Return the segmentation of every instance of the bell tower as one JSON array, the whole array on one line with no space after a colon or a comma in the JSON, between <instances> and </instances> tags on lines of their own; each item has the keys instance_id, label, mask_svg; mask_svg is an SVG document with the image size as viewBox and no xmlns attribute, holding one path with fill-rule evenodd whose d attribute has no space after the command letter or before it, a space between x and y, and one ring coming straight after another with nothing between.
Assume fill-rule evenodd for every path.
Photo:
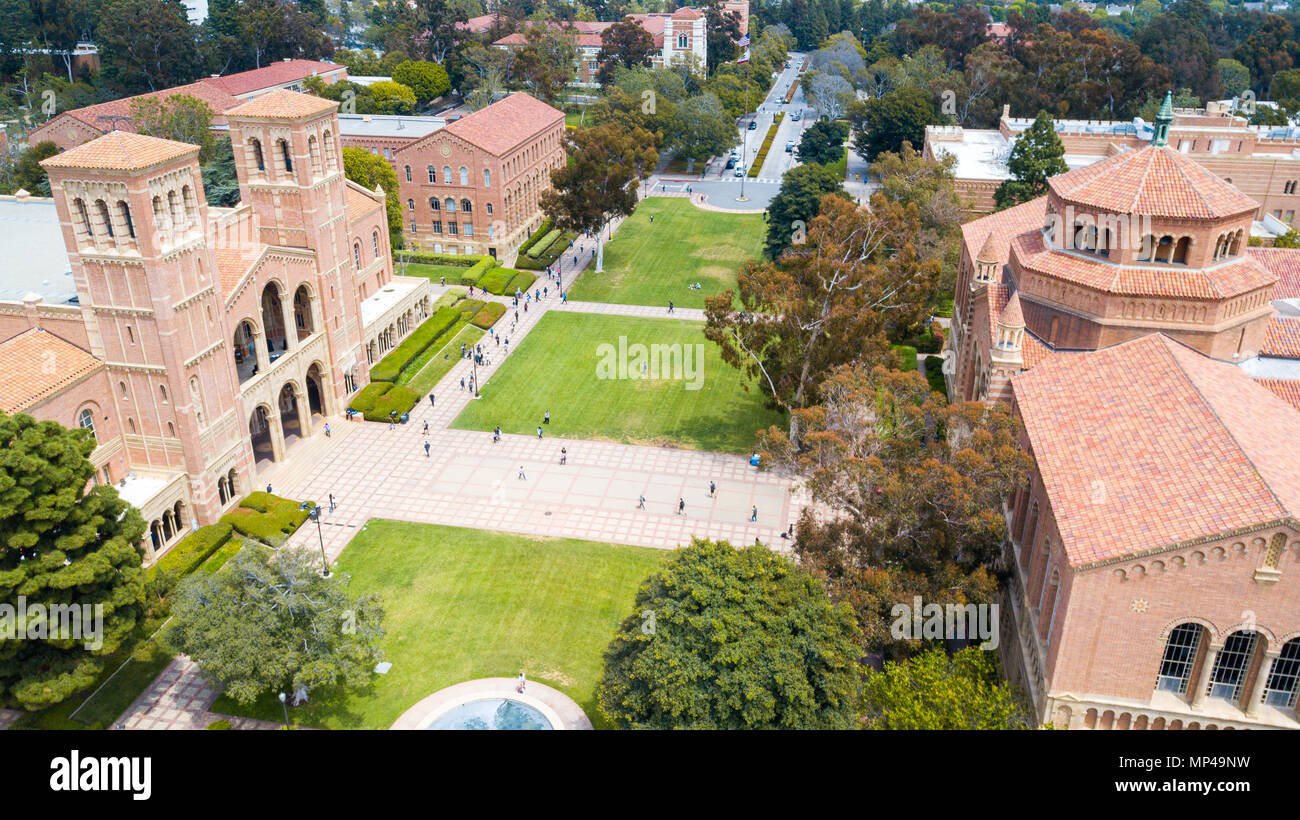
<instances>
[{"instance_id":1,"label":"bell tower","mask_svg":"<svg viewBox=\"0 0 1300 820\"><path fill-rule=\"evenodd\" d=\"M235 418L236 383L220 351L228 338L216 280L218 271L207 238L208 213L195 145L117 131L43 161L50 180L93 353L106 362L123 436L123 455L128 467L168 478L183 472L188 478L192 508L181 515L181 526L211 523L222 513L217 480L226 475L247 476L249 467Z\"/></svg>"},{"instance_id":2,"label":"bell tower","mask_svg":"<svg viewBox=\"0 0 1300 820\"><path fill-rule=\"evenodd\" d=\"M361 351L362 333L359 280L370 271L360 269L360 255L352 252L353 245L372 239L351 236L347 205L348 191L338 134L337 102L282 89L264 94L225 112L229 125L242 202L251 207L259 242L274 247L309 250L315 257L315 275L308 284L320 303L320 313L329 351L330 389L340 401L346 394L344 374L359 363L365 366ZM302 282L289 283L291 292Z\"/></svg>"}]
</instances>

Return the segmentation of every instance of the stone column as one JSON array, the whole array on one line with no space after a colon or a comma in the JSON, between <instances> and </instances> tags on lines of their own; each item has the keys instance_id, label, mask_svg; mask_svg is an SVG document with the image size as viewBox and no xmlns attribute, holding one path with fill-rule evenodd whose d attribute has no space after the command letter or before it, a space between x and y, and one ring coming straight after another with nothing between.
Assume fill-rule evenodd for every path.
<instances>
[{"instance_id":1,"label":"stone column","mask_svg":"<svg viewBox=\"0 0 1300 820\"><path fill-rule=\"evenodd\" d=\"M1209 690L1210 676L1214 667L1214 663L1222 646L1210 644L1207 648L1201 667L1200 674L1194 677L1194 681L1197 688L1193 695L1190 707L1194 710L1200 710L1203 706Z\"/></svg>"},{"instance_id":2,"label":"stone column","mask_svg":"<svg viewBox=\"0 0 1300 820\"><path fill-rule=\"evenodd\" d=\"M282 319L284 323L286 344L286 353L297 348L299 342L296 322L294 316L291 294L287 294L280 299Z\"/></svg>"},{"instance_id":3,"label":"stone column","mask_svg":"<svg viewBox=\"0 0 1300 820\"><path fill-rule=\"evenodd\" d=\"M275 414L269 414L268 419L270 430L270 434L273 452L273 461L278 462L283 461L286 456L286 445L280 415L277 408Z\"/></svg>"},{"instance_id":4,"label":"stone column","mask_svg":"<svg viewBox=\"0 0 1300 820\"><path fill-rule=\"evenodd\" d=\"M258 365L258 373L266 373L270 366L269 354L267 350L265 330L254 330L253 339L254 354Z\"/></svg>"},{"instance_id":5,"label":"stone column","mask_svg":"<svg viewBox=\"0 0 1300 820\"><path fill-rule=\"evenodd\" d=\"M301 437L306 438L311 436L313 432L311 424L311 415L310 406L305 387L301 395L295 394L295 401L300 427Z\"/></svg>"},{"instance_id":6,"label":"stone column","mask_svg":"<svg viewBox=\"0 0 1300 820\"><path fill-rule=\"evenodd\" d=\"M1245 708L1246 714L1251 717L1256 717L1264 695L1264 690L1271 670L1281 651L1280 648L1265 652L1251 690L1247 695L1248 699Z\"/></svg>"}]
</instances>

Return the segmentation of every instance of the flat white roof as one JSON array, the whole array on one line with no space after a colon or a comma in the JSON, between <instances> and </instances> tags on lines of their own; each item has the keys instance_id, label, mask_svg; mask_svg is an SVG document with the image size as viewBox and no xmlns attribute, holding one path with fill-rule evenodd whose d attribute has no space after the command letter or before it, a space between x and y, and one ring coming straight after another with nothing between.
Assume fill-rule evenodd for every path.
<instances>
[{"instance_id":1,"label":"flat white roof","mask_svg":"<svg viewBox=\"0 0 1300 820\"><path fill-rule=\"evenodd\" d=\"M115 485L121 498L137 508L142 508L169 484L171 479L152 476L137 475L129 476Z\"/></svg>"},{"instance_id":2,"label":"flat white roof","mask_svg":"<svg viewBox=\"0 0 1300 820\"><path fill-rule=\"evenodd\" d=\"M442 117L385 115L339 115L339 131L342 136L359 137L382 137L419 139L445 127L446 119Z\"/></svg>"},{"instance_id":3,"label":"flat white roof","mask_svg":"<svg viewBox=\"0 0 1300 820\"><path fill-rule=\"evenodd\" d=\"M52 199L38 198L18 200L11 196L0 197L0 257L5 261L0 267L0 301L19 302L30 293L39 294L44 304L64 304L76 299L77 293L55 205Z\"/></svg>"},{"instance_id":4,"label":"flat white roof","mask_svg":"<svg viewBox=\"0 0 1300 820\"><path fill-rule=\"evenodd\" d=\"M407 277L395 275L391 282L387 284L376 293L362 301L361 306L362 327L367 328L373 323L377 321L391 308L402 301L405 297L427 280L420 277Z\"/></svg>"},{"instance_id":5,"label":"flat white roof","mask_svg":"<svg viewBox=\"0 0 1300 820\"><path fill-rule=\"evenodd\" d=\"M1010 175L1006 164L1010 156L1014 141L1003 136L999 131L990 129L963 129L961 142L933 140L930 146L937 156L951 155L957 158L953 174L960 179L976 179L999 181L1007 179ZM1067 153L1062 158L1070 170L1086 167L1107 157L1092 155Z\"/></svg>"}]
</instances>

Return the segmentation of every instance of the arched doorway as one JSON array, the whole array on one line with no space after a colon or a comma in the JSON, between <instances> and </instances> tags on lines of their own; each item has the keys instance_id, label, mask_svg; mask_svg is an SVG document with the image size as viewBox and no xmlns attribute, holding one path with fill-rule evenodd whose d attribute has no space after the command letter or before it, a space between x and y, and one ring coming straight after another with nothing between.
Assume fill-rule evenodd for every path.
<instances>
[{"instance_id":1,"label":"arched doorway","mask_svg":"<svg viewBox=\"0 0 1300 820\"><path fill-rule=\"evenodd\" d=\"M243 320L238 325L235 332L233 342L233 354L240 383L242 383L257 373L259 369L256 347L256 329L250 320Z\"/></svg>"},{"instance_id":2,"label":"arched doorway","mask_svg":"<svg viewBox=\"0 0 1300 820\"><path fill-rule=\"evenodd\" d=\"M255 462L267 461L272 463L276 460L271 428L271 421L265 405L258 405L251 415L249 425L250 440L253 449Z\"/></svg>"},{"instance_id":3,"label":"arched doorway","mask_svg":"<svg viewBox=\"0 0 1300 820\"><path fill-rule=\"evenodd\" d=\"M267 284L263 290L261 300L262 323L264 330L269 358L273 361L287 351L287 341L282 297L278 285L273 282Z\"/></svg>"},{"instance_id":4,"label":"arched doorway","mask_svg":"<svg viewBox=\"0 0 1300 820\"><path fill-rule=\"evenodd\" d=\"M298 341L304 340L315 331L312 310L312 300L309 288L305 284L299 286L295 292L293 300L294 317Z\"/></svg>"},{"instance_id":5,"label":"arched doorway","mask_svg":"<svg viewBox=\"0 0 1300 820\"><path fill-rule=\"evenodd\" d=\"M315 416L326 416L326 408L324 382L320 365L314 362L306 373L306 392L310 414L313 418L313 425Z\"/></svg>"},{"instance_id":6,"label":"arched doorway","mask_svg":"<svg viewBox=\"0 0 1300 820\"><path fill-rule=\"evenodd\" d=\"M278 398L279 415L286 448L295 441L309 434L309 431L303 430L299 412L298 397L292 383L285 383L281 389Z\"/></svg>"}]
</instances>

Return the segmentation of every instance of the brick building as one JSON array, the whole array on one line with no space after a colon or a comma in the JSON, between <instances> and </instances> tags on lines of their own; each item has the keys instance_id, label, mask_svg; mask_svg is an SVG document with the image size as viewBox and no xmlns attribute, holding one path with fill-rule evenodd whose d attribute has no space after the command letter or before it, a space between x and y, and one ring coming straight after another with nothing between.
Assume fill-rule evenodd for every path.
<instances>
[{"instance_id":1,"label":"brick building","mask_svg":"<svg viewBox=\"0 0 1300 820\"><path fill-rule=\"evenodd\" d=\"M1269 215L1291 225L1300 206L1300 127L1250 126L1245 118L1233 115L1225 105L1213 104L1207 109L1172 109L1173 118L1167 133L1167 143L1257 202L1256 219ZM1007 105L996 129L968 129L952 126L927 126L923 153L929 157L955 156L956 189L968 219L993 212L995 190L1009 175L1006 165L1019 134L1032 124L1032 118L1011 118ZM1154 137L1155 125L1136 118L1132 122L1056 120L1056 128L1065 150L1064 161L1072 171L1120 154L1147 146Z\"/></svg>"},{"instance_id":2,"label":"brick building","mask_svg":"<svg viewBox=\"0 0 1300 820\"><path fill-rule=\"evenodd\" d=\"M407 246L424 250L453 254L490 254L507 260L542 221L539 196L550 187L550 172L565 163L564 113L523 93L515 93L393 151L391 161L397 171Z\"/></svg>"},{"instance_id":3,"label":"brick building","mask_svg":"<svg viewBox=\"0 0 1300 820\"><path fill-rule=\"evenodd\" d=\"M112 482L151 524L143 546L150 558L197 525L210 523L257 484L258 464L281 460L296 442L319 432L324 417L340 413L349 396L368 381L369 363L411 330L430 310L427 280L393 276L383 199L344 179L334 102L277 89L227 111L242 199L236 208L210 207L205 200L195 146L118 130L45 160L53 195L52 201L0 202L0 220L31 223L22 241L46 260L46 271L0 272L0 354L12 370L0 393L0 408L90 429L98 444L91 457L97 481ZM37 289L18 301L11 294L29 283ZM57 261L51 238L62 246L63 264ZM74 294L61 279L66 265ZM50 235L51 208L58 232Z\"/></svg>"}]
</instances>

